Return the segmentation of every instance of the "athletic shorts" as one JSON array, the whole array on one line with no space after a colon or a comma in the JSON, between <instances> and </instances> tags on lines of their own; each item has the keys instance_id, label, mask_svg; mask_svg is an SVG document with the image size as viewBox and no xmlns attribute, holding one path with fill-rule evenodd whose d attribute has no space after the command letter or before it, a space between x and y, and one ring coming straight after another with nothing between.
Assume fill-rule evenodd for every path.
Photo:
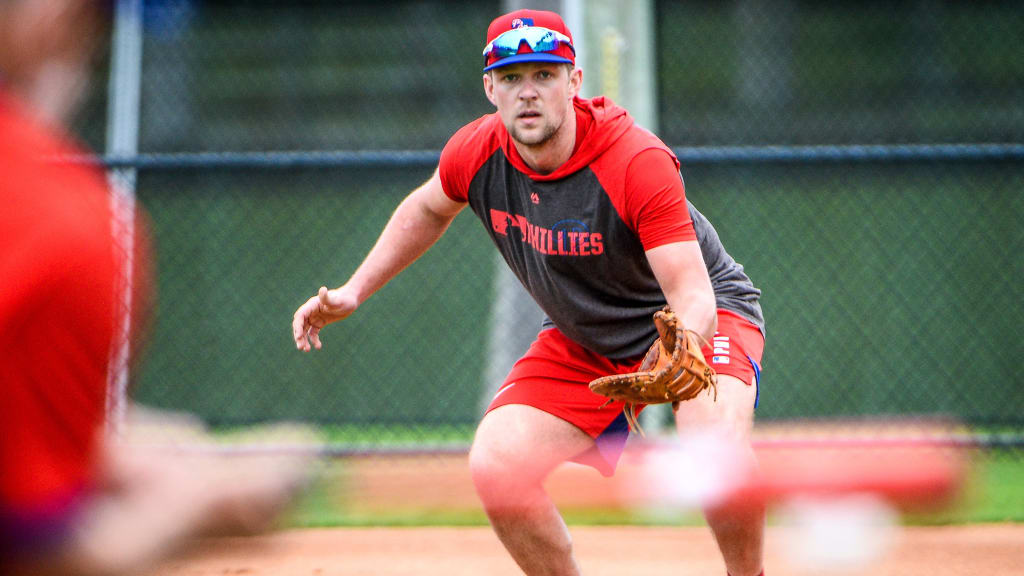
<instances>
[{"instance_id":1,"label":"athletic shorts","mask_svg":"<svg viewBox=\"0 0 1024 576\"><path fill-rule=\"evenodd\" d=\"M607 477L613 473L626 442L629 430L623 411L623 402L612 402L602 407L608 399L589 390L588 383L598 377L635 371L642 361L642 357L617 361L592 352L569 339L555 327L541 331L526 353L514 366L486 410L509 404L529 405L549 413L573 424L596 440L594 448L572 460L593 467ZM718 374L734 376L749 384L758 385L764 341L761 331L748 320L730 311L718 310L718 330L710 346L703 349L704 356Z\"/></svg>"}]
</instances>

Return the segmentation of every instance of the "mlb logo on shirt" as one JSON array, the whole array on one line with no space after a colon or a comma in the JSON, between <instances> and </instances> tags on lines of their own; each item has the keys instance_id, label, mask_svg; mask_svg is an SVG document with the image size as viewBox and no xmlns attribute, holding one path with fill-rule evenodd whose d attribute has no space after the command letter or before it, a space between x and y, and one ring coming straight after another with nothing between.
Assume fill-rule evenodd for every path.
<instances>
[{"instance_id":1,"label":"mlb logo on shirt","mask_svg":"<svg viewBox=\"0 0 1024 576\"><path fill-rule=\"evenodd\" d=\"M718 335L716 334L713 338L712 347L713 345L713 351L712 364L729 364L730 360L729 355L731 345L728 336Z\"/></svg>"}]
</instances>

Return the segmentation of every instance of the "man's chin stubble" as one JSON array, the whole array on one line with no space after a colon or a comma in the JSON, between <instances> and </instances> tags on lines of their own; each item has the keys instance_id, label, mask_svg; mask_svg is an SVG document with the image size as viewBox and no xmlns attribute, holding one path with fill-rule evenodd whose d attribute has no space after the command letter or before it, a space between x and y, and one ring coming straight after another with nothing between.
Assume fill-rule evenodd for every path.
<instances>
[{"instance_id":1,"label":"man's chin stubble","mask_svg":"<svg viewBox=\"0 0 1024 576\"><path fill-rule=\"evenodd\" d=\"M521 144L528 146L539 146L551 139L553 135L557 132L557 128L547 125L539 134L527 136L515 126L509 128L510 135L513 139Z\"/></svg>"}]
</instances>

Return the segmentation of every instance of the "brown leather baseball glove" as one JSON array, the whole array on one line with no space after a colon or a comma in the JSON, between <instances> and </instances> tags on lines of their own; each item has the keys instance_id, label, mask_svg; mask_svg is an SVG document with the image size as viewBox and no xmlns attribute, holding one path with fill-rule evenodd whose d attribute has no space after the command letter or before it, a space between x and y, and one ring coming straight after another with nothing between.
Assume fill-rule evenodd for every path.
<instances>
[{"instance_id":1,"label":"brown leather baseball glove","mask_svg":"<svg viewBox=\"0 0 1024 576\"><path fill-rule=\"evenodd\" d=\"M623 409L631 429L644 435L636 419L637 404L653 404L686 401L711 388L717 400L717 375L707 363L701 351L702 338L696 333L686 329L667 305L663 310L655 313L653 318L659 337L651 346L637 372L606 376L593 380L589 385L591 390L609 398L605 405L613 401L627 402Z\"/></svg>"}]
</instances>

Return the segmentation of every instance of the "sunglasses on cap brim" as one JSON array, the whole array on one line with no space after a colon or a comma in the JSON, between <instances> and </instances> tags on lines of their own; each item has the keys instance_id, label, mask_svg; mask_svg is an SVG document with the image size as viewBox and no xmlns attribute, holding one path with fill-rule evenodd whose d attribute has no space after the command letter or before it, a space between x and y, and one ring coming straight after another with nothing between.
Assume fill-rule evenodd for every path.
<instances>
[{"instance_id":1,"label":"sunglasses on cap brim","mask_svg":"<svg viewBox=\"0 0 1024 576\"><path fill-rule=\"evenodd\" d=\"M525 42L533 52L548 52L557 49L560 44L565 44L575 53L571 39L567 36L556 31L541 27L534 27L529 26L510 30L501 34L485 46L482 54L486 57L495 56L499 58L504 58L517 54L522 43Z\"/></svg>"}]
</instances>

